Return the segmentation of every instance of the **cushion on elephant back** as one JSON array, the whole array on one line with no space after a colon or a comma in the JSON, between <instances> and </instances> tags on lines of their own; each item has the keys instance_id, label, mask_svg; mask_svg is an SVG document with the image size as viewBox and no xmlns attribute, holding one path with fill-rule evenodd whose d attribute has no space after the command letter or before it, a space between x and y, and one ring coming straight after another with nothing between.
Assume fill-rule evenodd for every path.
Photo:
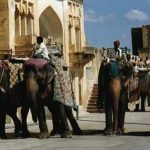
<instances>
[{"instance_id":1,"label":"cushion on elephant back","mask_svg":"<svg viewBox=\"0 0 150 150\"><path fill-rule=\"evenodd\" d=\"M24 67L30 65L30 66L34 66L40 69L42 69L47 62L47 60L40 58L30 58L29 60L25 61L24 66Z\"/></svg>"}]
</instances>

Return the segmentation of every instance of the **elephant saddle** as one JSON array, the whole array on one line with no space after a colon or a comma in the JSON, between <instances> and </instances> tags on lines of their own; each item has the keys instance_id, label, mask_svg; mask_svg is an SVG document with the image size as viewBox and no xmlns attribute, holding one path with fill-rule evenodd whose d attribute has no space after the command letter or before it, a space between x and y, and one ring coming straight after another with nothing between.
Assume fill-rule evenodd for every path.
<instances>
[{"instance_id":1,"label":"elephant saddle","mask_svg":"<svg viewBox=\"0 0 150 150\"><path fill-rule=\"evenodd\" d=\"M40 58L30 58L29 60L25 61L24 65L24 69L30 66L34 67L35 68L43 74L44 77L46 75L47 76L47 80L48 84L50 83L55 74L54 68L53 68L51 64L49 64L47 60Z\"/></svg>"},{"instance_id":2,"label":"elephant saddle","mask_svg":"<svg viewBox=\"0 0 150 150\"><path fill-rule=\"evenodd\" d=\"M42 69L47 62L47 60L40 58L30 58L30 59L26 61L25 60L24 67L29 66L27 65L33 66L39 69Z\"/></svg>"}]
</instances>

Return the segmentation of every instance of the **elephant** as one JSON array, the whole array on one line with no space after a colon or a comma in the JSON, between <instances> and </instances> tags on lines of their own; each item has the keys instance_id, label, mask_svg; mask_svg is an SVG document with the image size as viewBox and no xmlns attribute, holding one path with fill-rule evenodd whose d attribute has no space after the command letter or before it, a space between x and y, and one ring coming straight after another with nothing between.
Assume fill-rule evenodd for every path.
<instances>
[{"instance_id":1,"label":"elephant","mask_svg":"<svg viewBox=\"0 0 150 150\"><path fill-rule=\"evenodd\" d=\"M51 135L55 135L57 133L61 134L61 137L64 138L71 137L71 132L67 121L67 117L71 119L72 123L74 120L74 127L72 127L78 129L74 131L79 131L78 133L81 131L77 124L75 126L76 121L72 117L70 108L66 106L62 103L58 101L54 101L53 99L54 95L54 88L55 76L54 67L50 63L46 63L43 67L40 68L36 66L35 62L38 61L45 61L41 59L32 59L34 62L31 63L31 60L30 60L24 64L24 83L25 81L27 99L29 100L33 121L39 121L39 125L40 133L39 138L48 138L49 136L48 130L46 122L46 118L45 113L44 106L47 106L49 110L52 114L53 128Z\"/></svg>"},{"instance_id":2,"label":"elephant","mask_svg":"<svg viewBox=\"0 0 150 150\"><path fill-rule=\"evenodd\" d=\"M21 122L18 118L16 114L17 114L17 110L18 104L15 100L16 99L12 99L11 94L9 87L9 71L10 71L8 66L6 62L2 61L0 63L0 138L5 139L7 138L5 131L5 124L6 118L6 114L10 116L12 119L15 125L15 136L20 136L20 135L22 131L22 126Z\"/></svg>"},{"instance_id":3,"label":"elephant","mask_svg":"<svg viewBox=\"0 0 150 150\"><path fill-rule=\"evenodd\" d=\"M146 96L148 99L148 106L149 104L149 95L148 90L150 86L150 72L148 68L140 69L139 67L139 71L137 75L138 77L138 86L139 94L141 98L140 101L141 99L141 107L140 111L146 112L145 111L145 106ZM139 104L137 104L136 107L136 111L139 111Z\"/></svg>"},{"instance_id":4,"label":"elephant","mask_svg":"<svg viewBox=\"0 0 150 150\"><path fill-rule=\"evenodd\" d=\"M132 64L128 63L122 64L116 64L118 65L118 69L119 75L115 77L110 76L110 71L114 64L108 63L106 65L100 64L103 65L99 68L101 69L102 67L102 71L99 72L101 73L99 76L99 87L103 89L103 93L99 93L99 96L105 95L104 100L105 116L105 120L106 126L104 130L104 135L119 134L119 135L124 133L124 122L126 109L128 97L127 91L129 82L133 73L133 68ZM101 87L101 83L106 86ZM115 63L117 62L112 62ZM102 91L102 90L98 90L101 91Z\"/></svg>"},{"instance_id":5,"label":"elephant","mask_svg":"<svg viewBox=\"0 0 150 150\"><path fill-rule=\"evenodd\" d=\"M10 66L8 65L10 62L9 58L5 60L2 60L0 63L0 138L5 139L7 138L5 131L5 126L6 114L10 116L12 119L14 123L15 127L15 136L18 137L22 137L24 138L29 137L30 133L27 126L27 116L30 108L30 104L27 98L26 97L26 93L25 89L26 89L24 80L16 83L10 88ZM18 108L21 107L21 121L17 116L17 108ZM20 61L19 62L20 64Z\"/></svg>"},{"instance_id":6,"label":"elephant","mask_svg":"<svg viewBox=\"0 0 150 150\"><path fill-rule=\"evenodd\" d=\"M51 66L47 65L44 64L48 61L41 60L45 66L41 69L35 66L30 66L30 65L24 69L23 81L20 81L21 77L19 73L18 79L19 77L19 82L15 84L11 89L10 86L10 69L8 63L4 63L7 68L3 68L1 63L0 72L0 123L1 121L0 128L0 137L5 139L6 138L7 138L5 131L5 124L6 114L8 114L13 120L15 124L15 136L17 137L21 137L25 138L30 136L30 133L28 129L27 122L27 117L29 110L30 108L31 110L31 114L34 122L38 121L37 120L37 115L39 120L39 125L41 133L39 137L40 138L45 138L49 137L45 117L44 106L46 105L52 113L52 118L54 118L54 126L51 135L55 135L57 133L61 134L61 137L71 137L70 131L69 128L66 117L66 114L73 128L73 133L79 135L83 134L82 133L72 113L72 108L60 103L51 101L52 97L53 97L51 85L53 85L53 82L52 77L54 74L53 68ZM18 106L19 107L21 107L21 118L22 122L18 119L17 114L16 116ZM20 62L20 60L12 60L10 61L14 63L25 63L25 61L24 60ZM35 94L37 97L36 101L34 98ZM32 97L35 101L35 105L33 100L33 104L32 102ZM36 78L33 78L33 74L34 76ZM32 88L35 84L36 86ZM49 73L46 72L49 71ZM42 64L41 62L40 65ZM34 80L29 80L32 79ZM38 88L39 90L36 89Z\"/></svg>"}]
</instances>

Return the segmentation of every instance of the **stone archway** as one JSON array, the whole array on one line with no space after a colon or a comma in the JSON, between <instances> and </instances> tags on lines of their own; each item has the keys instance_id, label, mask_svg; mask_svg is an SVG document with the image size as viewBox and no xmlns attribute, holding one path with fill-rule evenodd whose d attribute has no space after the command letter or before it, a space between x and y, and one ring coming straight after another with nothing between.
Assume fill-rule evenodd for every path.
<instances>
[{"instance_id":1,"label":"stone archway","mask_svg":"<svg viewBox=\"0 0 150 150\"><path fill-rule=\"evenodd\" d=\"M40 16L39 20L40 30L40 35L44 37L44 38L48 38L48 36L53 38L53 40L59 43L63 43L63 30L62 25L60 19L51 6L48 7L44 10Z\"/></svg>"}]
</instances>

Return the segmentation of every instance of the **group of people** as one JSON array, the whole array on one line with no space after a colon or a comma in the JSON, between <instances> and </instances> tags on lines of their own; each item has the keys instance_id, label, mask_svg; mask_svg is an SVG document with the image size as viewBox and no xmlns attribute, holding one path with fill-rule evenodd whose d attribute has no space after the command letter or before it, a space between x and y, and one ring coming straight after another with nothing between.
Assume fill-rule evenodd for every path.
<instances>
[{"instance_id":1,"label":"group of people","mask_svg":"<svg viewBox=\"0 0 150 150\"><path fill-rule=\"evenodd\" d=\"M142 58L138 58L137 56L133 56L131 60L131 61L134 66L134 72L133 81L131 86L133 86L134 84L135 93L132 93L138 96L135 96L136 106L135 110L133 111L143 111L144 113L145 109L146 103L145 103L147 99L147 103L149 107L150 105L150 91L149 93L150 87L150 61L148 57L146 57L144 61Z\"/></svg>"}]
</instances>

